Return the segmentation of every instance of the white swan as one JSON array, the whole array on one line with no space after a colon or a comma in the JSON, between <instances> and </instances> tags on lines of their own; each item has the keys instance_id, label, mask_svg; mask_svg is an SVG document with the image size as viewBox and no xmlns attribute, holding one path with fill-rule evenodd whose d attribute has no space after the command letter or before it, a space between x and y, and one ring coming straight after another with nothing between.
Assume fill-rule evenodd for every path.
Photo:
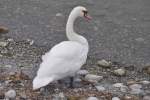
<instances>
[{"instance_id":1,"label":"white swan","mask_svg":"<svg viewBox=\"0 0 150 100\"><path fill-rule=\"evenodd\" d=\"M43 56L42 57L43 62L40 65L40 67L37 73L37 76L34 78L33 83L33 88L34 90L47 85L51 82L57 80L61 79L68 76L72 78L75 74L81 67L86 61L87 57L88 50L89 48L87 40L82 36L76 33L75 33L73 28L74 22L77 17L83 17L87 19L90 19L90 16L88 16L86 7L78 6L73 9L69 16L66 27L66 34L69 40L70 41L64 41L56 45L48 52Z\"/></svg>"}]
</instances>

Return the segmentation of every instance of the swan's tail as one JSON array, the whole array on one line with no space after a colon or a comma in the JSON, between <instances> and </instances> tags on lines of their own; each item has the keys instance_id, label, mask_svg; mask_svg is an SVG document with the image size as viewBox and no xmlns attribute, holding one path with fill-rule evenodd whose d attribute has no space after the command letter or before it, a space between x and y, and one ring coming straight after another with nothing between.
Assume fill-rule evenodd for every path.
<instances>
[{"instance_id":1,"label":"swan's tail","mask_svg":"<svg viewBox=\"0 0 150 100\"><path fill-rule=\"evenodd\" d=\"M39 89L39 88L47 85L54 80L51 78L43 78L35 77L33 81L33 90Z\"/></svg>"}]
</instances>

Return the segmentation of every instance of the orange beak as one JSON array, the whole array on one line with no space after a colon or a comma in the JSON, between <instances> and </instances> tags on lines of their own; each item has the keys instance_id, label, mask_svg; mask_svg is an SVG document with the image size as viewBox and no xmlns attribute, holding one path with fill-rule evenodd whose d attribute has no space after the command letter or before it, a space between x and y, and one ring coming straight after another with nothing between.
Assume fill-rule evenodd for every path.
<instances>
[{"instance_id":1,"label":"orange beak","mask_svg":"<svg viewBox=\"0 0 150 100\"><path fill-rule=\"evenodd\" d=\"M91 16L86 14L84 17L85 19L90 20L93 18Z\"/></svg>"}]
</instances>

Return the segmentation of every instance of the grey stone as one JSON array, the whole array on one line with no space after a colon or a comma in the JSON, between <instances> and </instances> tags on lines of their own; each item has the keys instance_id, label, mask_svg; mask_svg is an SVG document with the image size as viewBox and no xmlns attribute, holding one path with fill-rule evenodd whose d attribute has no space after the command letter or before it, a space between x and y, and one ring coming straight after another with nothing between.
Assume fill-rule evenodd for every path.
<instances>
[{"instance_id":1,"label":"grey stone","mask_svg":"<svg viewBox=\"0 0 150 100\"><path fill-rule=\"evenodd\" d=\"M150 100L150 96L147 96L147 95L143 97L143 100Z\"/></svg>"},{"instance_id":2,"label":"grey stone","mask_svg":"<svg viewBox=\"0 0 150 100\"><path fill-rule=\"evenodd\" d=\"M61 13L57 13L56 16L59 17L64 15Z\"/></svg>"},{"instance_id":3,"label":"grey stone","mask_svg":"<svg viewBox=\"0 0 150 100\"><path fill-rule=\"evenodd\" d=\"M142 94L144 91L140 88L142 88L142 85L138 84L132 84L134 85L130 85L129 88L131 89L130 93L133 94Z\"/></svg>"},{"instance_id":4,"label":"grey stone","mask_svg":"<svg viewBox=\"0 0 150 100\"><path fill-rule=\"evenodd\" d=\"M86 100L98 100L98 98L94 97L90 97Z\"/></svg>"},{"instance_id":5,"label":"grey stone","mask_svg":"<svg viewBox=\"0 0 150 100\"><path fill-rule=\"evenodd\" d=\"M16 91L12 89L8 91L5 93L5 98L7 98L12 99L16 97Z\"/></svg>"},{"instance_id":6,"label":"grey stone","mask_svg":"<svg viewBox=\"0 0 150 100\"><path fill-rule=\"evenodd\" d=\"M2 47L6 47L7 46L9 42L1 41L0 42L0 46Z\"/></svg>"},{"instance_id":7,"label":"grey stone","mask_svg":"<svg viewBox=\"0 0 150 100\"><path fill-rule=\"evenodd\" d=\"M85 77L85 79L91 82L97 82L103 79L103 76L100 76L91 74L87 74Z\"/></svg>"},{"instance_id":8,"label":"grey stone","mask_svg":"<svg viewBox=\"0 0 150 100\"><path fill-rule=\"evenodd\" d=\"M119 88L124 86L123 83L117 83L113 84L113 87Z\"/></svg>"},{"instance_id":9,"label":"grey stone","mask_svg":"<svg viewBox=\"0 0 150 100\"><path fill-rule=\"evenodd\" d=\"M101 91L105 91L106 90L105 87L104 87L100 85L99 86L95 86L98 91L100 92Z\"/></svg>"},{"instance_id":10,"label":"grey stone","mask_svg":"<svg viewBox=\"0 0 150 100\"><path fill-rule=\"evenodd\" d=\"M112 72L116 75L121 76L122 76L126 74L126 70L121 68L119 69L117 69Z\"/></svg>"},{"instance_id":11,"label":"grey stone","mask_svg":"<svg viewBox=\"0 0 150 100\"><path fill-rule=\"evenodd\" d=\"M113 97L112 100L120 100L120 98L118 97Z\"/></svg>"},{"instance_id":12,"label":"grey stone","mask_svg":"<svg viewBox=\"0 0 150 100\"><path fill-rule=\"evenodd\" d=\"M106 67L110 67L111 63L110 65L110 62L107 61L103 59L103 60L98 61L97 63L99 66Z\"/></svg>"},{"instance_id":13,"label":"grey stone","mask_svg":"<svg viewBox=\"0 0 150 100\"><path fill-rule=\"evenodd\" d=\"M150 84L150 81L147 81L145 80L140 82L145 85L146 85Z\"/></svg>"}]
</instances>

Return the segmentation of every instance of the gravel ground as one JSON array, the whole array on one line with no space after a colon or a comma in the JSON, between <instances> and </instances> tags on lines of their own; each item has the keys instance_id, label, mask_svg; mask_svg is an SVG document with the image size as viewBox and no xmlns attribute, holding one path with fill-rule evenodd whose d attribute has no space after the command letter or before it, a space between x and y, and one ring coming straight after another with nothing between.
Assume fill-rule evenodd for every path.
<instances>
[{"instance_id":1,"label":"gravel ground","mask_svg":"<svg viewBox=\"0 0 150 100\"><path fill-rule=\"evenodd\" d=\"M69 0L71 1L64 0L58 1L54 0L30 0L26 1L14 0L0 0L0 25L8 27L9 31L8 34L1 34L0 39L0 99L9 98L10 94L13 90L17 93L11 96L19 100L38 100L48 99L59 100L60 98L63 100L69 99L70 100L85 100L89 97L96 97L101 100L119 100L115 98L117 97L123 100L149 100L150 92L150 54L149 50L150 28L150 0L113 0L109 1L103 0L88 0L84 1L78 0ZM80 87L73 89L69 89L66 85L62 85L59 89L56 83L51 83L47 88L49 92L43 92L42 90L36 91L32 91L32 85L31 83L37 69L41 61L41 56L53 46L61 41L66 40L65 34L65 24L69 13L73 7L79 5L85 5L93 19L90 23L82 19L77 20L75 29L89 40L90 49L87 64L83 66L83 68L91 74L97 77L101 76L103 78L93 83L87 83L83 80L86 79L86 76L77 79L82 80L77 84ZM127 99L128 95L132 99ZM90 79L86 81L92 80Z\"/></svg>"}]
</instances>

